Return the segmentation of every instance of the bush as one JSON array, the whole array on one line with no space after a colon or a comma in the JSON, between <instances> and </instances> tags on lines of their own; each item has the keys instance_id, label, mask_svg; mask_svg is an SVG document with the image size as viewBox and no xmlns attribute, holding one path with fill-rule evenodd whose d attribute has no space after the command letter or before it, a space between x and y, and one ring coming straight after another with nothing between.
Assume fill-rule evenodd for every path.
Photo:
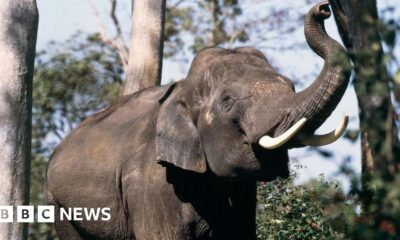
<instances>
[{"instance_id":1,"label":"bush","mask_svg":"<svg viewBox=\"0 0 400 240\"><path fill-rule=\"evenodd\" d=\"M257 224L257 237L262 240L273 239L343 239L344 235L334 230L324 215L324 193L328 192L338 192L337 184L326 182L322 178L312 182L307 185L293 185L294 174L286 180L280 179L270 183L263 183L259 184L258 195Z\"/></svg>"}]
</instances>

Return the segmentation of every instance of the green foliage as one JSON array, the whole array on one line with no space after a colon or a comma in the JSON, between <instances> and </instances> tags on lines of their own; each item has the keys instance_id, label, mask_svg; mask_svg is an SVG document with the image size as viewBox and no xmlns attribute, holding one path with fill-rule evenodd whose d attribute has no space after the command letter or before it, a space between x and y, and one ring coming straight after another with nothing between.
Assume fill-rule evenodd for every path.
<instances>
[{"instance_id":1,"label":"green foliage","mask_svg":"<svg viewBox=\"0 0 400 240\"><path fill-rule=\"evenodd\" d=\"M164 40L164 51L163 53L165 58L169 58L179 53L178 52L182 50L181 48L184 43L181 33L183 31L189 31L192 27L192 22L193 9L190 5L185 7L167 7L165 16L166 20L165 19Z\"/></svg>"},{"instance_id":2,"label":"green foliage","mask_svg":"<svg viewBox=\"0 0 400 240\"><path fill-rule=\"evenodd\" d=\"M199 2L198 7L199 11L204 11L205 13L211 15L203 22L208 26L202 29L197 28L198 34L195 34L194 43L190 48L195 53L206 47L215 46L221 46L222 44L232 42L237 40L241 42L244 42L248 40L247 33L244 29L235 30L238 32L229 31L227 27L228 24L234 22L236 18L242 14L241 6L238 1L232 0L219 1L217 0L208 0L203 2Z\"/></svg>"},{"instance_id":3,"label":"green foliage","mask_svg":"<svg viewBox=\"0 0 400 240\"><path fill-rule=\"evenodd\" d=\"M107 106L119 95L120 87L122 81L123 71L118 56L114 50L100 41L97 34L90 35L85 37L80 32L69 39L65 44L51 42L47 49L37 54L33 86L33 144L34 152L41 153L48 151L48 138L52 135L60 139L68 132L87 116ZM44 139L47 144L42 144Z\"/></svg>"},{"instance_id":4,"label":"green foliage","mask_svg":"<svg viewBox=\"0 0 400 240\"><path fill-rule=\"evenodd\" d=\"M355 239L371 240L376 239L399 239L400 233L400 176L397 175L389 181L385 178L375 175L371 180L369 185L375 193L371 203L353 222L349 222L350 230L348 234L352 236Z\"/></svg>"},{"instance_id":5,"label":"green foliage","mask_svg":"<svg viewBox=\"0 0 400 240\"><path fill-rule=\"evenodd\" d=\"M330 226L335 233L335 238L342 239L358 239L363 240L386 239L391 240L399 239L400 231L400 187L400 176L397 176L393 179L389 181L385 178L375 175L371 180L369 185L375 193L372 201L368 208L361 208L362 200L362 192L357 186L349 193L345 195L338 189L331 186L319 188L316 192L319 197L317 200L323 208L324 221ZM312 190L314 185L322 182L313 182L305 187Z\"/></svg>"},{"instance_id":6,"label":"green foliage","mask_svg":"<svg viewBox=\"0 0 400 240\"><path fill-rule=\"evenodd\" d=\"M212 46L220 46L228 43L230 44L236 41L242 42L246 42L248 38L247 30L243 27L234 29L228 26L232 25L242 13L242 4L235 0L224 0L224 1L210 0L206 1L196 1L192 2L184 1L173 1L169 2L166 12L166 16L164 44L164 57L177 57L181 60L183 59L178 56L184 54L185 50L183 46L187 45L188 49L190 49L192 53L196 53L204 48Z\"/></svg>"},{"instance_id":7,"label":"green foliage","mask_svg":"<svg viewBox=\"0 0 400 240\"><path fill-rule=\"evenodd\" d=\"M336 186L332 183L325 182L321 179L312 183L307 186L293 184L294 174L288 180L280 179L270 183L262 183L259 185L257 223L257 237L262 240L271 239L339 239L343 237L340 233L334 231L324 216L324 212L325 206L323 205L324 197L323 193L330 191L338 191Z\"/></svg>"}]
</instances>

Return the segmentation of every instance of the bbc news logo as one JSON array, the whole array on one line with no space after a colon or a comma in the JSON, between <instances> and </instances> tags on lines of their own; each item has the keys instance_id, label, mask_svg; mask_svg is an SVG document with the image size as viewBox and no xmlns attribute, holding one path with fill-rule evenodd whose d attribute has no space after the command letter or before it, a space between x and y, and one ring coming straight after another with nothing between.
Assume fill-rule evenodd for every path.
<instances>
[{"instance_id":1,"label":"bbc news logo","mask_svg":"<svg viewBox=\"0 0 400 240\"><path fill-rule=\"evenodd\" d=\"M59 217L59 220L78 221L109 221L111 218L111 208L83 208L79 207L73 208L60 208L58 216L55 215L55 210L54 206L37 206L36 211L34 206L0 206L0 223L8 223L12 222L27 223L31 223L36 221L42 223L50 223L55 222L55 218Z\"/></svg>"}]
</instances>

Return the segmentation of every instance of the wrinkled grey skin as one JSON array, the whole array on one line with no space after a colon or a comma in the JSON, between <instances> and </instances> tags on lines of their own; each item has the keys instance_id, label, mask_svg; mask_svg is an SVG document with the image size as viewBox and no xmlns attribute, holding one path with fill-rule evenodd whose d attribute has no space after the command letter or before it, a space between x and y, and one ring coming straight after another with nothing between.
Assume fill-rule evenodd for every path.
<instances>
[{"instance_id":1,"label":"wrinkled grey skin","mask_svg":"<svg viewBox=\"0 0 400 240\"><path fill-rule=\"evenodd\" d=\"M325 66L317 80L303 92L295 93L293 83L273 69L261 52L252 48L239 48L232 50L216 48L205 49L197 55L185 80L167 86L153 87L123 98L114 106L87 119L67 137L56 149L49 163L46 182L46 195L49 203L59 207L111 207L112 220L105 222L76 221L72 222L56 222L56 228L61 239L172 239L255 239L256 180L268 181L289 175L287 148L301 146L295 138L286 145L275 150L266 150L259 147L258 142L262 135L279 136L303 116L309 119L301 133L313 133L331 113L341 98L347 86L349 74L348 69L349 63L344 49L327 35L323 27L323 20L329 16L328 4L324 3L315 6L306 17L305 34L310 47L325 60ZM341 65L335 60L338 55L342 60Z\"/></svg>"}]
</instances>

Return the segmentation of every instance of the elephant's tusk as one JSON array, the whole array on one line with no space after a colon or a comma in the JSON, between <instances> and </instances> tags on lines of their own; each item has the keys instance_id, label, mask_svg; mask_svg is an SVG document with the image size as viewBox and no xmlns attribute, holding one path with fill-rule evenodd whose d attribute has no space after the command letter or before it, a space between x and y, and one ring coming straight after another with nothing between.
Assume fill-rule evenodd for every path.
<instances>
[{"instance_id":1,"label":"elephant's tusk","mask_svg":"<svg viewBox=\"0 0 400 240\"><path fill-rule=\"evenodd\" d=\"M333 131L327 134L321 135L315 135L304 137L303 137L299 139L302 144L310 146L321 146L326 145L332 143L342 136L342 135L346 129L348 122L348 115L345 115L342 119L338 127Z\"/></svg>"},{"instance_id":2,"label":"elephant's tusk","mask_svg":"<svg viewBox=\"0 0 400 240\"><path fill-rule=\"evenodd\" d=\"M303 127L307 120L306 118L302 118L297 122L290 128L281 135L275 138L271 137L267 135L263 136L259 141L259 143L263 148L270 149L274 149L279 147L283 145L287 142Z\"/></svg>"}]
</instances>

